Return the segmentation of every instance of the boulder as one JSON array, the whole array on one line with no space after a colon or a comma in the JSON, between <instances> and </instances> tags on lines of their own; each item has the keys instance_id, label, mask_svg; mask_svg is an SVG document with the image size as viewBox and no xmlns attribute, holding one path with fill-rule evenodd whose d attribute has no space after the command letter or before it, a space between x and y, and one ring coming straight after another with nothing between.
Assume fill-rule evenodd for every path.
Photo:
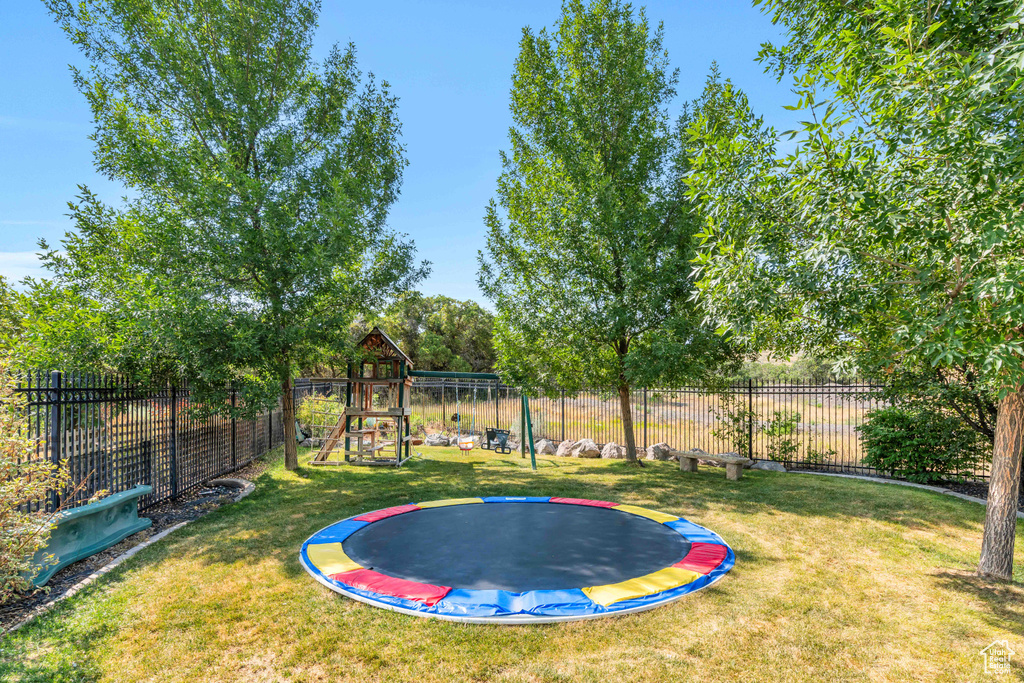
<instances>
[{"instance_id":1,"label":"boulder","mask_svg":"<svg viewBox=\"0 0 1024 683\"><path fill-rule=\"evenodd\" d=\"M425 442L426 446L448 446L450 443L450 439L443 434L435 433L427 436Z\"/></svg>"},{"instance_id":2,"label":"boulder","mask_svg":"<svg viewBox=\"0 0 1024 683\"><path fill-rule=\"evenodd\" d=\"M601 450L592 439L585 438L576 443L572 448L571 453L572 457L589 458L598 458L601 454Z\"/></svg>"},{"instance_id":3,"label":"boulder","mask_svg":"<svg viewBox=\"0 0 1024 683\"><path fill-rule=\"evenodd\" d=\"M601 452L601 458L608 459L625 459L626 455L626 450L625 446L621 446L613 442L605 444Z\"/></svg>"},{"instance_id":4,"label":"boulder","mask_svg":"<svg viewBox=\"0 0 1024 683\"><path fill-rule=\"evenodd\" d=\"M534 444L536 454L541 455L554 455L556 452L557 446L551 439L541 439Z\"/></svg>"},{"instance_id":5,"label":"boulder","mask_svg":"<svg viewBox=\"0 0 1024 683\"><path fill-rule=\"evenodd\" d=\"M757 460L749 469L779 472L787 472L786 468L781 463L769 460Z\"/></svg>"},{"instance_id":6,"label":"boulder","mask_svg":"<svg viewBox=\"0 0 1024 683\"><path fill-rule=\"evenodd\" d=\"M575 446L576 442L572 440L565 440L560 443L557 448L555 455L562 457L569 457L574 446Z\"/></svg>"},{"instance_id":7,"label":"boulder","mask_svg":"<svg viewBox=\"0 0 1024 683\"><path fill-rule=\"evenodd\" d=\"M665 443L658 443L648 447L646 450L646 459L649 460L662 460L660 461L670 460L672 455L672 449Z\"/></svg>"}]
</instances>

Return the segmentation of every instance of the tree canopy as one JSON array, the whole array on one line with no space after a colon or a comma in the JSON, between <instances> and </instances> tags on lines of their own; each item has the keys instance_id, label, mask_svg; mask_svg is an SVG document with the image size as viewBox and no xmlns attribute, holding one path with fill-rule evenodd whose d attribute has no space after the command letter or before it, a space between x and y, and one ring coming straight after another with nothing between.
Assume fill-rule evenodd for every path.
<instances>
[{"instance_id":1,"label":"tree canopy","mask_svg":"<svg viewBox=\"0 0 1024 683\"><path fill-rule=\"evenodd\" d=\"M495 355L492 339L494 316L474 301L461 301L440 295L428 297L414 291L402 296L374 322L399 343L420 370L444 370L464 372L493 372Z\"/></svg>"},{"instance_id":2,"label":"tree canopy","mask_svg":"<svg viewBox=\"0 0 1024 683\"><path fill-rule=\"evenodd\" d=\"M47 0L52 14L89 61L87 70L72 69L74 80L93 110L96 167L133 190L123 207L108 207L85 189L71 208L78 231L64 239L63 253L51 252L47 260L60 285L73 286L108 311L115 311L176 362L178 371L211 406L224 406L223 393L230 382L242 392L244 409L253 410L283 401L287 467L297 466L290 385L294 368L311 354L346 346L348 327L355 315L405 290L427 271L415 262L413 244L387 228L387 212L397 197L405 163L395 99L386 83L361 77L353 46L331 48L324 62L315 64L310 53L320 7L316 0L261 0L239 4L205 0L184 4L167 0Z\"/></svg>"},{"instance_id":3,"label":"tree canopy","mask_svg":"<svg viewBox=\"0 0 1024 683\"><path fill-rule=\"evenodd\" d=\"M965 369L1000 397L981 573L1008 578L1011 567L1024 415L1024 280L1024 221L1022 215L1021 137L1024 37L1021 6L1004 2L948 2L834 3L770 0L763 7L787 33L783 46L765 45L760 58L780 78L792 76L798 101L792 108L806 113L793 153L778 157L775 133L753 114L743 95L729 84L712 84L712 103L690 128L697 149L691 186L706 215L699 260L701 293L711 316L734 335L786 352L810 348L831 355L842 349L869 372L883 373L897 366Z\"/></svg>"},{"instance_id":4,"label":"tree canopy","mask_svg":"<svg viewBox=\"0 0 1024 683\"><path fill-rule=\"evenodd\" d=\"M409 291L400 295L382 310L361 314L351 323L349 332L351 344L357 344L374 325L379 327L393 339L409 357L417 370L469 372L493 372L495 356L492 340L493 315L474 301L468 300L462 301L441 295L425 296L417 291ZM337 376L344 374L347 356L327 351L301 365L302 374L312 377Z\"/></svg>"},{"instance_id":5,"label":"tree canopy","mask_svg":"<svg viewBox=\"0 0 1024 683\"><path fill-rule=\"evenodd\" d=\"M621 398L628 459L636 458L629 389L637 382L670 381L699 376L719 361L723 344L701 325L702 317L691 302L693 238L700 222L685 197L689 161L681 135L687 117L674 123L668 108L676 93L677 73L670 70L661 26L652 29L645 14L618 0L565 0L560 20L551 31L524 29L513 77L511 151L502 153L503 172L498 180L497 200L486 211L487 247L480 257L480 286L496 307L495 337L500 370L517 382L540 388L558 384L570 390L588 387L616 388Z\"/></svg>"}]
</instances>

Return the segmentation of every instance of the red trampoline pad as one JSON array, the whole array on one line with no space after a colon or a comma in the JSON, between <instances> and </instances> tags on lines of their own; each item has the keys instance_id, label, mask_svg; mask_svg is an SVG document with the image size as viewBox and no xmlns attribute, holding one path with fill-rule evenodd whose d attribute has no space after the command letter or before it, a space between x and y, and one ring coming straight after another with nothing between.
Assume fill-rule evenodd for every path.
<instances>
[{"instance_id":1,"label":"red trampoline pad","mask_svg":"<svg viewBox=\"0 0 1024 683\"><path fill-rule=\"evenodd\" d=\"M725 545L696 542L691 544L689 552L683 559L672 566L685 569L704 574L708 574L720 565L727 555L728 549Z\"/></svg>"},{"instance_id":2,"label":"red trampoline pad","mask_svg":"<svg viewBox=\"0 0 1024 683\"><path fill-rule=\"evenodd\" d=\"M420 509L417 505L411 504L406 504L387 508L364 514L354 518L354 521L374 522L379 520Z\"/></svg>"},{"instance_id":3,"label":"red trampoline pad","mask_svg":"<svg viewBox=\"0 0 1024 683\"><path fill-rule=\"evenodd\" d=\"M549 499L551 503L556 503L582 505L596 507L612 508L618 506L619 503L586 499L553 497Z\"/></svg>"},{"instance_id":4,"label":"red trampoline pad","mask_svg":"<svg viewBox=\"0 0 1024 683\"><path fill-rule=\"evenodd\" d=\"M449 592L451 588L401 579L385 575L369 569L359 569L332 575L328 577L353 587L395 597L418 601L431 606L435 604Z\"/></svg>"}]
</instances>

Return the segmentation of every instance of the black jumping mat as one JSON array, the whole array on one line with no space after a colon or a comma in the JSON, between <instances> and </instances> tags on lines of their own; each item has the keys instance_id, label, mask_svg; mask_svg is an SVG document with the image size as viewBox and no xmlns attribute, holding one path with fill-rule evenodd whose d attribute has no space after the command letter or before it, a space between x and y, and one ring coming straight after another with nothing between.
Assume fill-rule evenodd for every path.
<instances>
[{"instance_id":1,"label":"black jumping mat","mask_svg":"<svg viewBox=\"0 0 1024 683\"><path fill-rule=\"evenodd\" d=\"M499 589L517 592L577 588L617 583L661 570L683 559L691 545L676 531L652 520L634 514L600 507L551 503L511 502L507 503L466 504L417 510L374 522L350 535L342 544L346 555L359 564L390 576L430 584L467 589Z\"/></svg>"}]
</instances>

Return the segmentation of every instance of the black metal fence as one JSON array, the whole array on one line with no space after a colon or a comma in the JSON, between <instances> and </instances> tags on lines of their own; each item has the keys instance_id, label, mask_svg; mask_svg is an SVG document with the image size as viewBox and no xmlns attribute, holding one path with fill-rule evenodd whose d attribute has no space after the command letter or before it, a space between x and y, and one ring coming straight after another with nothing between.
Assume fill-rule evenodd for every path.
<instances>
[{"instance_id":1,"label":"black metal fence","mask_svg":"<svg viewBox=\"0 0 1024 683\"><path fill-rule=\"evenodd\" d=\"M140 484L152 485L154 491L140 500L142 509L175 497L207 481L240 468L284 441L280 410L248 420L214 416L195 418L190 390L164 386L146 387L132 386L117 377L74 373L32 373L24 375L16 388L27 400L30 435L35 439L35 457L56 463L66 460L73 482L83 484L78 493L60 502L67 508L82 504L98 491L119 492ZM46 504L51 509L59 502L56 491ZM304 390L298 387L295 397L301 401Z\"/></svg>"},{"instance_id":2,"label":"black metal fence","mask_svg":"<svg viewBox=\"0 0 1024 683\"><path fill-rule=\"evenodd\" d=\"M640 388L631 393L632 420L638 450L661 442L679 450L699 448L710 453L737 452L754 459L772 459L787 466L876 475L880 473L862 463L863 453L858 429L868 412L882 406L881 387L873 384L799 384L749 381L712 392L700 387ZM432 380L415 382L412 394L413 422L434 430L455 431L454 413L461 416L461 431L481 433L487 425L511 429L517 442L521 431L521 395L517 389L494 383ZM600 390L528 398L534 440L550 439L556 442L589 438L601 445L611 442L621 445L625 442L619 394Z\"/></svg>"},{"instance_id":3,"label":"black metal fence","mask_svg":"<svg viewBox=\"0 0 1024 683\"><path fill-rule=\"evenodd\" d=\"M699 448L710 453L737 452L756 460L775 460L789 467L885 476L863 462L863 450L858 429L870 411L883 406L882 387L874 384L807 383L801 384L749 380L713 392L701 387L639 388L631 393L631 406L636 444L641 451L661 442L680 450ZM517 388L484 380L415 380L411 394L413 428L454 434L458 432L481 434L489 425L510 429L514 440L521 443L522 422L521 393ZM615 392L596 390L571 394L562 392L554 396L532 396L528 398L534 440L549 439L555 442L591 438L599 445L625 442L619 395ZM308 386L321 397L344 401L345 379L308 380ZM987 474L980 470L972 474L981 479Z\"/></svg>"},{"instance_id":4,"label":"black metal fence","mask_svg":"<svg viewBox=\"0 0 1024 683\"><path fill-rule=\"evenodd\" d=\"M188 389L130 386L114 377L56 372L27 375L18 387L28 400L31 434L37 439L36 457L54 462L66 460L75 481L86 481L82 492L64 504L79 505L97 491L117 492L141 483L153 485L153 493L141 499L142 508L164 501L245 465L284 441L280 410L248 420L217 417L193 418ZM642 450L661 442L680 450L699 448L710 453L738 452L754 459L771 459L796 468L886 476L865 464L859 430L869 412L883 405L880 386L869 384L797 384L749 381L712 392L699 387L641 388L632 392L631 407L637 446ZM523 418L520 390L493 381L415 380L411 394L413 429L481 434L490 425L510 429L513 440L520 444ZM592 438L599 445L625 442L618 394L600 390L528 398L534 441ZM340 416L345 394L346 379L298 379L293 393L301 421L303 403L308 397L338 402ZM965 475L985 479L988 472L980 468Z\"/></svg>"}]
</instances>

